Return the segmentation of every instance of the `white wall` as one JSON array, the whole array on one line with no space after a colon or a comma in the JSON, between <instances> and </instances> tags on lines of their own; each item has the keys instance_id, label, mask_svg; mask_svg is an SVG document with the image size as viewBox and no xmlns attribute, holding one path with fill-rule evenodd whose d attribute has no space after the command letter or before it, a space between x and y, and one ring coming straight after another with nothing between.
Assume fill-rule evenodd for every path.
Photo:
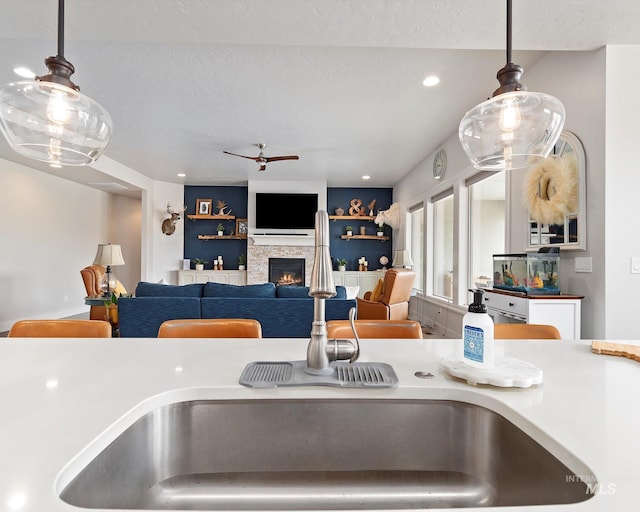
<instances>
[{"instance_id":1,"label":"white wall","mask_svg":"<svg viewBox=\"0 0 640 512\"><path fill-rule=\"evenodd\" d=\"M0 225L0 331L8 330L16 320L27 318L55 318L88 312L83 300L86 294L79 270L93 262L98 244L108 240L108 223L103 220L110 217L110 195L15 163L0 159L0 203L6 217Z\"/></svg>"},{"instance_id":2,"label":"white wall","mask_svg":"<svg viewBox=\"0 0 640 512\"><path fill-rule=\"evenodd\" d=\"M560 287L563 292L584 296L582 303L582 323L581 330L583 338L610 337L604 304L617 300L606 293L606 280L610 278L605 271L605 189L608 185L605 171L605 96L609 94L605 81L605 49L593 52L569 52L548 54L522 76L529 90L546 92L559 98L565 104L566 114L565 129L576 134L584 146L586 159L587 251L561 251ZM521 252L526 245L525 209L514 207L517 203L513 200L510 236L510 252ZM512 198L522 199L522 188L524 184L524 173L512 173L511 190ZM592 257L593 273L575 273L575 257Z\"/></svg>"},{"instance_id":3,"label":"white wall","mask_svg":"<svg viewBox=\"0 0 640 512\"><path fill-rule=\"evenodd\" d=\"M111 220L109 228L109 242L121 245L125 265L112 267L113 271L129 293L133 292L141 276L141 228L142 212L141 199L118 195L109 195L110 202Z\"/></svg>"},{"instance_id":4,"label":"white wall","mask_svg":"<svg viewBox=\"0 0 640 512\"><path fill-rule=\"evenodd\" d=\"M168 236L163 233L161 227L162 221L169 216L166 211L168 201L175 208L180 208L184 200L184 189L183 185L156 181L143 197L143 208L146 214L142 225L143 241L146 245L143 255L145 265L141 274L143 281L157 282L163 280L170 284L178 284L178 272L184 252L184 222L189 222L183 218L176 223L176 229L173 235Z\"/></svg>"},{"instance_id":5,"label":"white wall","mask_svg":"<svg viewBox=\"0 0 640 512\"><path fill-rule=\"evenodd\" d=\"M606 301L602 306L606 321L606 338L611 339L640 339L640 326L637 320L640 309L640 274L631 274L630 258L640 256L640 239L636 211L638 207L640 187L640 173L638 169L640 153L638 122L640 118L640 100L638 96L638 83L640 72L635 64L640 61L640 46L609 46L606 50L606 114L605 129L606 155L603 175L606 183L601 193L604 197L604 228L602 232L604 252L604 273L606 277L605 291Z\"/></svg>"},{"instance_id":6,"label":"white wall","mask_svg":"<svg viewBox=\"0 0 640 512\"><path fill-rule=\"evenodd\" d=\"M607 51L551 53L539 60L534 67L525 70L522 80L529 90L546 92L559 98L564 103L567 113L566 129L575 133L584 145L587 163L587 251L563 251L561 257L560 286L563 292L585 296L582 307L582 337L638 338L640 334L632 325L632 315L618 315L614 322L608 313L612 309L618 309L621 301L625 301L625 309L639 308L640 299L631 292L620 293L625 285L616 286L609 283L617 275L606 272L605 259L609 253L609 241L625 236L622 226L628 226L628 213L623 215L621 210L629 209L636 200L622 201L612 198L617 207L611 207L609 202L610 174L616 172L615 183L629 195L634 192L635 175L631 180L629 174L638 160L633 154L634 144L627 139L633 136L630 117L623 116L629 109L628 101L634 98L633 83L628 64L640 49L625 47L609 47ZM448 171L444 181L439 183L432 178L432 164L434 153L430 155L394 188L394 197L407 206L420 199L426 201L429 197L474 173L459 143L456 132L442 145L448 153ZM525 207L521 200L524 173L513 172L507 182L509 187L507 252L522 252L525 247ZM610 161L610 133L627 130L625 151L618 150L615 163ZM628 276L630 252L635 251L640 256L640 247L614 245L619 250L623 250L616 267L619 275L621 267L625 269L625 283ZM591 256L593 260L593 273L587 274L574 272L574 260L575 256ZM436 313L441 305L427 301L414 309L430 321L442 317ZM448 322L447 333L456 332L457 318ZM609 98L605 117L605 99L613 96L620 99ZM429 240L428 224L425 228L425 240ZM616 165L616 171L610 171L609 165ZM618 107L618 114L614 116L612 110ZM617 293L610 293L613 285Z\"/></svg>"},{"instance_id":7,"label":"white wall","mask_svg":"<svg viewBox=\"0 0 640 512\"><path fill-rule=\"evenodd\" d=\"M0 159L0 202L7 217L0 227L0 331L7 331L15 321L22 319L57 318L88 313L89 307L84 304L85 290L79 270L93 262L98 244L108 242L121 244L126 265L114 267L116 275L131 293L140 280L157 281L161 279L176 284L179 261L183 255L183 220L179 221L172 236L164 235L161 230L162 220L167 217L166 210L167 201L179 209L184 199L183 185L151 181L142 175L102 156L94 167L142 190L142 199L113 195L12 162Z\"/></svg>"}]
</instances>

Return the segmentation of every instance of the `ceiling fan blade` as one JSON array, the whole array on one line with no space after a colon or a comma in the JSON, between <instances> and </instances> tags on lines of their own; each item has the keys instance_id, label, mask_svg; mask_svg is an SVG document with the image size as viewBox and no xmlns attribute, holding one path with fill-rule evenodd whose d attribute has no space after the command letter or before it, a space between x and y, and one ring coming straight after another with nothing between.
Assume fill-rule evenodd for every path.
<instances>
[{"instance_id":1,"label":"ceiling fan blade","mask_svg":"<svg viewBox=\"0 0 640 512\"><path fill-rule=\"evenodd\" d=\"M295 155L291 155L289 156L285 156L267 157L266 160L268 162L286 160L298 160L300 156Z\"/></svg>"},{"instance_id":2,"label":"ceiling fan blade","mask_svg":"<svg viewBox=\"0 0 640 512\"><path fill-rule=\"evenodd\" d=\"M260 157L253 157L237 154L226 151L223 151L223 153L227 154L244 158L252 160L257 162L259 158Z\"/></svg>"}]
</instances>

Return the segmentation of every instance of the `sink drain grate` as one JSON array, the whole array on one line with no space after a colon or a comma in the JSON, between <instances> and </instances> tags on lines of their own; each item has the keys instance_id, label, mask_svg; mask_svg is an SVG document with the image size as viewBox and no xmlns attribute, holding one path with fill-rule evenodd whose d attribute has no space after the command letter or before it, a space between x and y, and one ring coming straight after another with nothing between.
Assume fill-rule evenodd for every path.
<instances>
[{"instance_id":1,"label":"sink drain grate","mask_svg":"<svg viewBox=\"0 0 640 512\"><path fill-rule=\"evenodd\" d=\"M392 367L385 363L332 363L333 372L327 375L315 375L305 372L306 361L291 361L289 362L252 362L246 366L240 378L240 384L250 387L265 388L283 386L323 385L341 387L392 387L398 383L398 379Z\"/></svg>"}]
</instances>

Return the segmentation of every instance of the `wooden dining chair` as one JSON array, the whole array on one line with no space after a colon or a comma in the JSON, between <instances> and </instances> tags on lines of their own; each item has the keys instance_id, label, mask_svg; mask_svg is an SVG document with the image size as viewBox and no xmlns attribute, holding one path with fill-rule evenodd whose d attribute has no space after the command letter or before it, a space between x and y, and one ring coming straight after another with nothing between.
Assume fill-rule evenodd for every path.
<instances>
[{"instance_id":1,"label":"wooden dining chair","mask_svg":"<svg viewBox=\"0 0 640 512\"><path fill-rule=\"evenodd\" d=\"M561 335L557 328L553 325L537 324L498 323L494 324L494 339L554 339L558 340L561 339Z\"/></svg>"},{"instance_id":2,"label":"wooden dining chair","mask_svg":"<svg viewBox=\"0 0 640 512\"><path fill-rule=\"evenodd\" d=\"M166 321L161 324L158 333L158 338L262 338L262 331L261 324L255 319L218 318L214 319L179 319Z\"/></svg>"},{"instance_id":3,"label":"wooden dining chair","mask_svg":"<svg viewBox=\"0 0 640 512\"><path fill-rule=\"evenodd\" d=\"M9 332L7 337L43 337L66 338L112 338L112 327L109 322L102 320L62 319L56 319L54 320L22 320L14 323Z\"/></svg>"},{"instance_id":4,"label":"wooden dining chair","mask_svg":"<svg viewBox=\"0 0 640 512\"><path fill-rule=\"evenodd\" d=\"M355 326L357 334L359 338L384 338L388 339L403 338L422 339L423 335L421 327L418 322L410 320L355 320ZM355 338L349 320L329 320L326 325L329 338Z\"/></svg>"}]
</instances>

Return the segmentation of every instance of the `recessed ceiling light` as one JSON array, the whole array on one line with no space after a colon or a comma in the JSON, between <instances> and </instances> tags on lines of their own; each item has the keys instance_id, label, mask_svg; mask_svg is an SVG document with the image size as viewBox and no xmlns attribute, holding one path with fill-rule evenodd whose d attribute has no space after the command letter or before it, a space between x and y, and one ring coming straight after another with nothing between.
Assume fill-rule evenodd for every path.
<instances>
[{"instance_id":1,"label":"recessed ceiling light","mask_svg":"<svg viewBox=\"0 0 640 512\"><path fill-rule=\"evenodd\" d=\"M36 76L34 72L29 69L25 67L17 67L13 69L14 73L21 77L29 79L33 79Z\"/></svg>"},{"instance_id":2,"label":"recessed ceiling light","mask_svg":"<svg viewBox=\"0 0 640 512\"><path fill-rule=\"evenodd\" d=\"M363 175L362 178L364 180L369 180L370 178L370 176L368 175Z\"/></svg>"},{"instance_id":3,"label":"recessed ceiling light","mask_svg":"<svg viewBox=\"0 0 640 512\"><path fill-rule=\"evenodd\" d=\"M440 83L440 78L434 75L432 75L427 77L423 80L423 85L427 87L431 87L436 85Z\"/></svg>"},{"instance_id":4,"label":"recessed ceiling light","mask_svg":"<svg viewBox=\"0 0 640 512\"><path fill-rule=\"evenodd\" d=\"M178 173L177 176L180 177L184 177L187 175L184 173Z\"/></svg>"}]
</instances>

